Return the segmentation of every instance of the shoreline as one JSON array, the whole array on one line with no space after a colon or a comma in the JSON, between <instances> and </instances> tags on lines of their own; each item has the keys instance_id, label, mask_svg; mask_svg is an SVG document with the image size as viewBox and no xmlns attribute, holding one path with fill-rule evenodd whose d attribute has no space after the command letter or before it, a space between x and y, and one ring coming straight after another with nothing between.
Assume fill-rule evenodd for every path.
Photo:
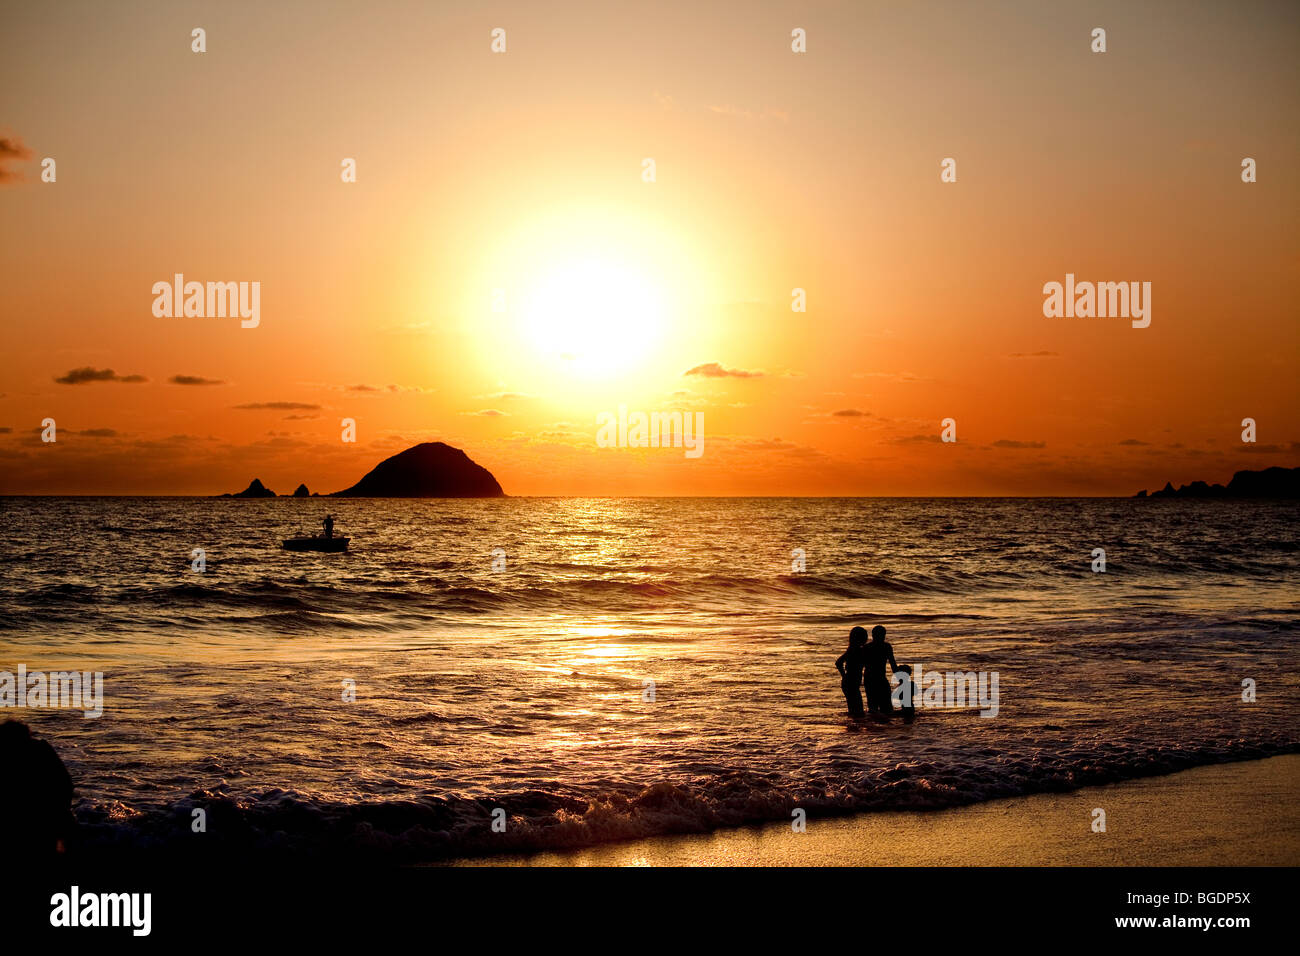
<instances>
[{"instance_id":1,"label":"shoreline","mask_svg":"<svg viewBox=\"0 0 1300 956\"><path fill-rule=\"evenodd\" d=\"M803 834L783 822L694 834L659 836L572 850L449 859L433 866L1243 866L1300 866L1300 754L1286 754L1262 759L1201 766L1163 776L1147 777L1060 793L1003 798L969 806L933 811L886 811L808 820ZM1094 809L1105 810L1106 832L1093 832Z\"/></svg>"}]
</instances>

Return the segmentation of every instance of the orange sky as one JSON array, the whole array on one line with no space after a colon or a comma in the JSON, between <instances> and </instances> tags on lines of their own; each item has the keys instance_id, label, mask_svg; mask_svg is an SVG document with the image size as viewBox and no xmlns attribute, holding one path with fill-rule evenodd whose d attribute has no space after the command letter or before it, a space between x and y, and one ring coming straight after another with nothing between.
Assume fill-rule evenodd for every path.
<instances>
[{"instance_id":1,"label":"orange sky","mask_svg":"<svg viewBox=\"0 0 1300 956\"><path fill-rule=\"evenodd\" d=\"M275 491L343 489L384 457L421 440L446 440L491 470L509 494L788 494L792 495L1119 494L1300 460L1296 367L1300 352L1300 7L1292 3L904 3L436 4L375 1L363 4L57 3L5 7L0 33L0 493L216 493L241 489L256 475ZM1151 282L1151 327L1116 319L1044 317L1042 286L1071 272L1081 280ZM152 287L180 272L189 280L261 283L260 325L245 330L237 318L155 318ZM705 450L598 448L596 415L619 408L703 412ZM57 383L83 367L115 380ZM1258 183L1241 182L1242 157L1258 160ZM1258 443L1241 443L1242 418L1258 421ZM807 30L807 53L790 52L792 28ZM940 182L942 158L957 160L957 183ZM957 443L937 441L946 417L957 420ZM357 183L340 182L343 158L357 159ZM490 52L492 28L506 29L507 53ZM807 313L790 311L792 288L807 290ZM1107 29L1107 53L1089 50L1096 26ZM57 420L58 442L40 442L44 418ZM356 419L357 442L341 442L341 419ZM202 26L208 52L191 53L191 29ZM56 159L57 182L41 182L42 158ZM733 375L684 374L712 362ZM642 181L645 157L656 160L656 182Z\"/></svg>"}]
</instances>

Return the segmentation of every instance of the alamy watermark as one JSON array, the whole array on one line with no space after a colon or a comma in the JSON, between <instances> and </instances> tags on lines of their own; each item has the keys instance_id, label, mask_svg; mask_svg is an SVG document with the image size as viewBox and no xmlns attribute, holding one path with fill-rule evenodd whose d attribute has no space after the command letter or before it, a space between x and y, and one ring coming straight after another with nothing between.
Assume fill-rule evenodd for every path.
<instances>
[{"instance_id":1,"label":"alamy watermark","mask_svg":"<svg viewBox=\"0 0 1300 956\"><path fill-rule=\"evenodd\" d=\"M176 273L172 282L160 281L153 284L151 291L155 297L152 308L153 316L161 318L193 317L197 318L240 317L242 328L256 328L260 323L260 281L212 282L185 281L183 273Z\"/></svg>"},{"instance_id":2,"label":"alamy watermark","mask_svg":"<svg viewBox=\"0 0 1300 956\"><path fill-rule=\"evenodd\" d=\"M923 671L922 664L916 664L913 672L910 665L894 673L892 697L895 708L962 708L979 706L981 717L996 717L1000 708L998 671Z\"/></svg>"},{"instance_id":3,"label":"alamy watermark","mask_svg":"<svg viewBox=\"0 0 1300 956\"><path fill-rule=\"evenodd\" d=\"M25 664L19 664L16 673L0 670L0 707L70 709L81 709L86 718L99 718L103 712L103 672L59 671L52 672L28 671Z\"/></svg>"},{"instance_id":4,"label":"alamy watermark","mask_svg":"<svg viewBox=\"0 0 1300 956\"><path fill-rule=\"evenodd\" d=\"M596 413L596 423L599 427L596 438L598 447L677 447L685 449L685 458L698 458L704 453L703 412L662 411L658 412L637 411L629 412L626 405L619 405L617 413L607 411Z\"/></svg>"},{"instance_id":5,"label":"alamy watermark","mask_svg":"<svg viewBox=\"0 0 1300 956\"><path fill-rule=\"evenodd\" d=\"M1050 318L1073 317L1089 318L1094 317L1104 318L1108 317L1129 318L1133 328L1147 328L1151 321L1151 282L1076 282L1074 273L1066 273L1064 284L1053 281L1044 284L1042 291L1044 295L1043 315Z\"/></svg>"}]
</instances>

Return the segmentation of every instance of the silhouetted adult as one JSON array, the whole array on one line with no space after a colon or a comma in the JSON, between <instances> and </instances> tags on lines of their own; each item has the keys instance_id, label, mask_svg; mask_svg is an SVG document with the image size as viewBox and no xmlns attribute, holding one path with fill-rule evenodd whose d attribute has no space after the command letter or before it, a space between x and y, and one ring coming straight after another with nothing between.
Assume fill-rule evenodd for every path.
<instances>
[{"instance_id":1,"label":"silhouetted adult","mask_svg":"<svg viewBox=\"0 0 1300 956\"><path fill-rule=\"evenodd\" d=\"M19 865L25 859L48 859L65 849L75 822L71 809L73 790L72 781L62 761L48 742L32 738L28 727L21 722L10 720L0 724L0 838L8 860Z\"/></svg>"},{"instance_id":2,"label":"silhouetted adult","mask_svg":"<svg viewBox=\"0 0 1300 956\"><path fill-rule=\"evenodd\" d=\"M876 625L871 632L872 641L865 646L864 682L867 695L867 708L869 712L889 715L893 712L890 682L885 670L886 662L895 673L899 669L894 659L891 645L885 641L886 629L880 625Z\"/></svg>"},{"instance_id":3,"label":"silhouetted adult","mask_svg":"<svg viewBox=\"0 0 1300 956\"><path fill-rule=\"evenodd\" d=\"M867 631L858 625L850 631L848 649L836 660L835 665L841 676L841 687L846 699L850 715L856 717L865 715L861 691L863 672L866 661Z\"/></svg>"},{"instance_id":4,"label":"silhouetted adult","mask_svg":"<svg viewBox=\"0 0 1300 956\"><path fill-rule=\"evenodd\" d=\"M323 522L325 537L328 538L333 538L333 533L334 521L331 515L327 515Z\"/></svg>"}]
</instances>

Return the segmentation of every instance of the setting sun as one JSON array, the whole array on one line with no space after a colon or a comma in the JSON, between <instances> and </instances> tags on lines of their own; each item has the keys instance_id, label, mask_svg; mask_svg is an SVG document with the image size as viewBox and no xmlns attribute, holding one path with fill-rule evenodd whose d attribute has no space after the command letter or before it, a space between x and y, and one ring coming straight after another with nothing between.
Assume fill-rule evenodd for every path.
<instances>
[{"instance_id":1,"label":"setting sun","mask_svg":"<svg viewBox=\"0 0 1300 956\"><path fill-rule=\"evenodd\" d=\"M526 292L519 313L519 336L546 360L564 364L566 370L588 377L600 377L621 373L634 366L661 346L664 332L664 312L662 298L656 285L630 267L604 258L584 258L548 274L534 288Z\"/></svg>"}]
</instances>

